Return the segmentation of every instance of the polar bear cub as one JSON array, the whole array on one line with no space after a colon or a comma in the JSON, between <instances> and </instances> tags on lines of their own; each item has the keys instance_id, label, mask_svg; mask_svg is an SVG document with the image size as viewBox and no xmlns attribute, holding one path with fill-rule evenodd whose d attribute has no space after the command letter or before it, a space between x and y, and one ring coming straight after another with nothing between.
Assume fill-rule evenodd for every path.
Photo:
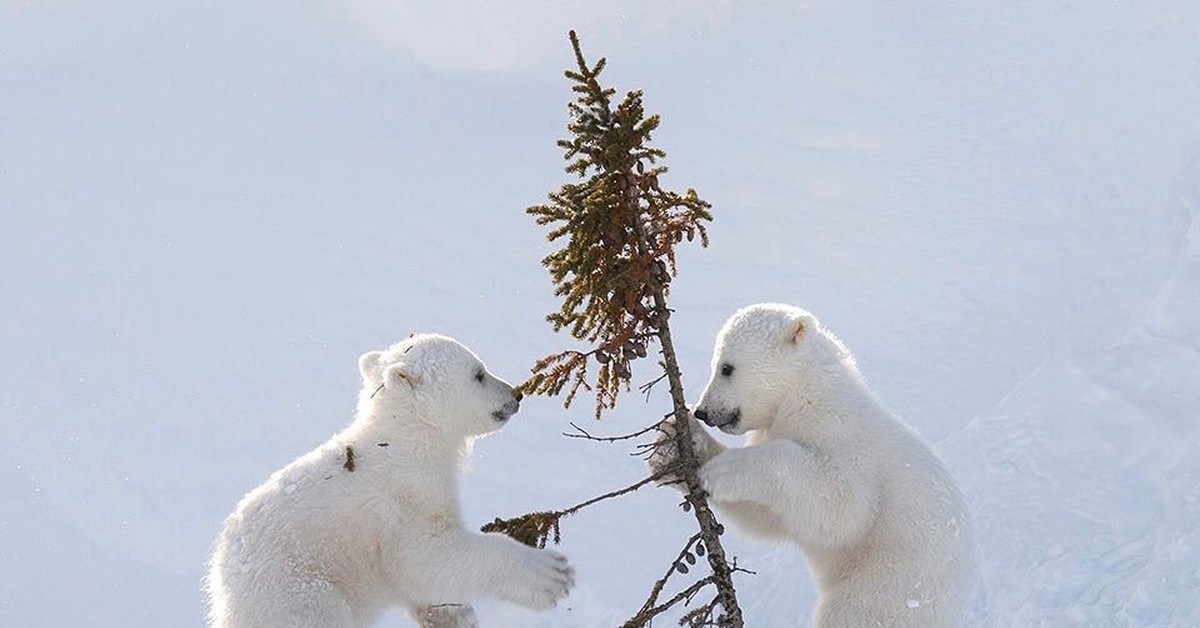
<instances>
[{"instance_id":1,"label":"polar bear cub","mask_svg":"<svg viewBox=\"0 0 1200 628\"><path fill-rule=\"evenodd\" d=\"M344 628L369 626L387 608L404 605L421 624L474 626L475 616L467 603L492 595L534 609L548 609L569 593L574 573L562 554L531 548L503 536L470 532L461 523L457 479L461 459L467 454L473 438L501 428L518 409L521 397L509 384L491 374L475 354L451 338L432 334L415 336L384 351L366 352L359 361L363 384L354 421L326 443L295 460L245 496L225 522L212 557L206 587L211 602L210 625L216 628Z\"/></svg>"},{"instance_id":2,"label":"polar bear cub","mask_svg":"<svg viewBox=\"0 0 1200 628\"><path fill-rule=\"evenodd\" d=\"M951 477L921 438L879 402L865 384L848 350L807 311L787 305L759 304L737 311L725 324L716 341L711 378L694 411L694 417L729 434L747 434L745 447L726 449L699 426L693 425L701 461L700 480L720 513L749 535L794 542L805 554L819 592L813 620L816 628L950 628L960 621L971 583L972 555L966 507ZM665 462L661 454L650 462L660 470Z\"/></svg>"}]
</instances>

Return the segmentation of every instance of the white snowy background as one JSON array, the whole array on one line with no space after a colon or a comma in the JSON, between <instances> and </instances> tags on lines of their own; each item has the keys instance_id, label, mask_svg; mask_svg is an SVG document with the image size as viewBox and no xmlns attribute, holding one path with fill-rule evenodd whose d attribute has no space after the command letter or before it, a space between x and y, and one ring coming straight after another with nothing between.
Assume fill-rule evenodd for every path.
<instances>
[{"instance_id":1,"label":"white snowy background","mask_svg":"<svg viewBox=\"0 0 1200 628\"><path fill-rule=\"evenodd\" d=\"M503 376L519 382L535 359L566 344L541 318L556 307L540 258L550 249L523 210L566 179L555 140L564 135L568 28L578 28L589 57L609 56L608 81L646 90L648 108L665 116L655 141L669 151L672 187L693 186L715 206L711 249L687 248L672 298L686 386L694 400L704 383L714 332L736 307L768 299L808 306L847 342L879 395L935 444L966 492L977 532L980 572L967 623L972 626L1198 626L1200 617L1200 5L1190 0L935 2L531 2L364 0L289 2L3 0L0 17L0 626L201 626L203 565L221 521L245 491L349 421L358 384L356 357L418 331L439 331L462 339ZM578 566L579 587L554 613L538 615L496 602L478 606L485 626L612 626L635 610L693 525L670 491L649 489L565 520L563 549ZM568 421L591 422L587 402L568 412L553 399L529 399L511 426L480 443L463 485L467 523L572 503L638 479L645 470L624 448L564 439ZM794 550L755 544L727 535L740 564L759 572L738 582L751 627L807 626L814 593ZM662 390L647 405L633 394L595 432L629 432L660 416L667 404ZM384 625L410 625L396 613Z\"/></svg>"}]
</instances>

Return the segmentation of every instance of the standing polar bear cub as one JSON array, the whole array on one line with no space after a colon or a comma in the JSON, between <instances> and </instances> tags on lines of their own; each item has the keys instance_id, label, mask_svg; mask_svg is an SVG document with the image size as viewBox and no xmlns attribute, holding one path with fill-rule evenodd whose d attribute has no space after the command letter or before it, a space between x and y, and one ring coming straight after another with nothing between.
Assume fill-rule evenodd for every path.
<instances>
[{"instance_id":1,"label":"standing polar bear cub","mask_svg":"<svg viewBox=\"0 0 1200 628\"><path fill-rule=\"evenodd\" d=\"M210 625L216 628L344 628L369 626L387 608L404 605L422 625L474 626L476 617L467 602L492 595L533 609L547 609L566 596L573 584L573 571L562 554L528 547L506 537L468 532L460 520L457 473L474 437L499 429L519 408L520 397L510 385L492 375L472 352L449 337L419 334L384 351L372 351L359 358L363 385L354 422L321 446L289 464L243 498L218 537L206 584L211 604Z\"/></svg>"},{"instance_id":2,"label":"standing polar bear cub","mask_svg":"<svg viewBox=\"0 0 1200 628\"><path fill-rule=\"evenodd\" d=\"M749 535L795 542L805 554L819 592L813 620L816 628L951 628L960 620L971 583L972 557L967 511L949 474L921 438L880 403L865 385L848 350L807 311L787 305L762 304L741 309L727 321L716 341L711 378L694 411L695 417L730 434L747 434L746 447L726 449L700 427L693 425L701 461L700 480L719 511ZM651 459L652 466L662 469L669 452Z\"/></svg>"}]
</instances>

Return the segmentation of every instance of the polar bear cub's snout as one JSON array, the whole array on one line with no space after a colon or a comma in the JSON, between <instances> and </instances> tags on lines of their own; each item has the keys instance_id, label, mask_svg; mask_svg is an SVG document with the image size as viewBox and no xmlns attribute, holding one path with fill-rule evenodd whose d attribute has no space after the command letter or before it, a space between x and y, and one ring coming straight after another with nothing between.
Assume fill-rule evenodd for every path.
<instances>
[{"instance_id":1,"label":"polar bear cub's snout","mask_svg":"<svg viewBox=\"0 0 1200 628\"><path fill-rule=\"evenodd\" d=\"M732 431L736 429L740 421L740 417L741 413L740 408L728 409L723 409L716 411L711 411L705 406L698 406L693 413L696 418L711 427L715 427L724 431Z\"/></svg>"},{"instance_id":2,"label":"polar bear cub's snout","mask_svg":"<svg viewBox=\"0 0 1200 628\"><path fill-rule=\"evenodd\" d=\"M506 402L498 409L491 414L498 421L502 422L506 421L519 411L520 407L520 402L523 398L522 393L509 386L509 391L510 399Z\"/></svg>"},{"instance_id":3,"label":"polar bear cub's snout","mask_svg":"<svg viewBox=\"0 0 1200 628\"><path fill-rule=\"evenodd\" d=\"M719 355L714 366L713 375L693 411L694 417L711 427L715 427L726 433L735 434L744 432L742 404L738 401L744 396L742 389L746 383L746 375L750 365L742 363L740 371L734 363L738 356L728 355Z\"/></svg>"},{"instance_id":4,"label":"polar bear cub's snout","mask_svg":"<svg viewBox=\"0 0 1200 628\"><path fill-rule=\"evenodd\" d=\"M477 362L473 378L477 384L481 384L491 400L490 417L499 424L503 424L519 411L523 395L508 382L494 375L486 369L482 362Z\"/></svg>"}]
</instances>

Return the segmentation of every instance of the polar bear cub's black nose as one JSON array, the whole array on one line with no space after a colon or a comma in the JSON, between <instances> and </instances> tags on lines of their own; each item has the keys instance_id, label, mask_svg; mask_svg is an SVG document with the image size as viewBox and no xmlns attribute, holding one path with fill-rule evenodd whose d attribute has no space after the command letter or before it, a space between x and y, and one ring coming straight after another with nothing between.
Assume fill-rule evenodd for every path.
<instances>
[{"instance_id":1,"label":"polar bear cub's black nose","mask_svg":"<svg viewBox=\"0 0 1200 628\"><path fill-rule=\"evenodd\" d=\"M697 419L711 426L710 418L708 413L706 410L698 408L693 411L693 416Z\"/></svg>"}]
</instances>

